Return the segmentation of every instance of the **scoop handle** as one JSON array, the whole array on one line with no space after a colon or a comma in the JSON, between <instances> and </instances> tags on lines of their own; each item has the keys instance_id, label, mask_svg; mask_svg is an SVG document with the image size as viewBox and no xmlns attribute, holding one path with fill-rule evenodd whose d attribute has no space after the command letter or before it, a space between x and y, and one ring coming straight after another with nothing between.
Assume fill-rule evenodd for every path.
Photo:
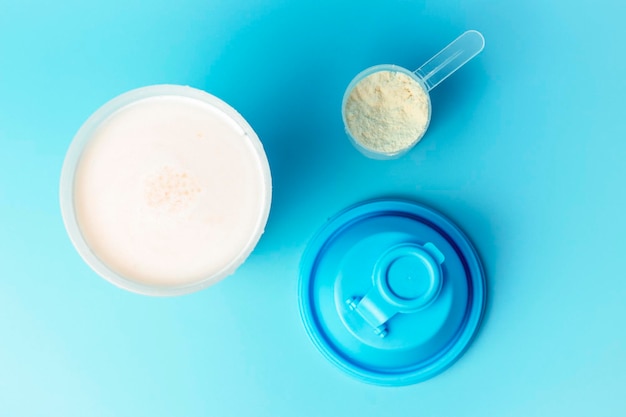
<instances>
[{"instance_id":1,"label":"scoop handle","mask_svg":"<svg viewBox=\"0 0 626 417\"><path fill-rule=\"evenodd\" d=\"M429 60L414 72L418 76L422 79L427 90L431 90L483 50L485 42L483 35L479 32L475 30L469 30L461 35Z\"/></svg>"}]
</instances>

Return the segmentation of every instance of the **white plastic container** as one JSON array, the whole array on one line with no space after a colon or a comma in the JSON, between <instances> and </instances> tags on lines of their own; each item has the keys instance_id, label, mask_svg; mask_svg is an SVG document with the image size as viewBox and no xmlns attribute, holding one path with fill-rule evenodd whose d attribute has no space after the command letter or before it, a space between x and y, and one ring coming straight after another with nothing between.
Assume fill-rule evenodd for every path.
<instances>
[{"instance_id":1,"label":"white plastic container","mask_svg":"<svg viewBox=\"0 0 626 417\"><path fill-rule=\"evenodd\" d=\"M130 91L111 100L95 112L80 128L69 147L61 174L60 189L60 204L66 230L76 249L87 264L102 277L121 288L144 295L173 296L194 292L214 284L235 271L251 253L264 231L271 204L271 175L265 152L255 132L239 113L223 101L201 90L178 85L155 85Z\"/></svg>"}]
</instances>

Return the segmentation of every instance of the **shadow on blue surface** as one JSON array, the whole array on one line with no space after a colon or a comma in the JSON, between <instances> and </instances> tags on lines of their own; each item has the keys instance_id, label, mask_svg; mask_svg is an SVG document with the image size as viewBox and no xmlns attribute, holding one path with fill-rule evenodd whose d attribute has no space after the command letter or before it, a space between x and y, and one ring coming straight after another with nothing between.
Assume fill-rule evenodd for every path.
<instances>
[{"instance_id":1,"label":"shadow on blue surface","mask_svg":"<svg viewBox=\"0 0 626 417\"><path fill-rule=\"evenodd\" d=\"M265 234L256 250L258 254L288 245L302 245L310 235L309 230L319 224L313 212L324 209L335 199L338 203L336 209L359 200L362 196L351 191L360 188L353 183L371 174L372 166L385 177L385 167L395 162L366 161L351 146L344 135L340 106L344 90L354 75L367 66L382 63L393 63L415 69L459 34L437 29L448 27L434 18L417 28L419 6L401 2L390 7L372 0L357 7L346 3L325 1L306 7L291 5L276 8L269 14L234 33L227 48L209 68L205 83L198 86L222 97L238 109L250 122L264 144L272 170L274 191L272 210ZM449 115L474 100L478 88L485 88L483 83L468 88L468 81L480 74L480 69L475 65L470 74L452 77L434 91L432 128L435 132ZM377 30L380 23L391 19L398 22L391 30ZM339 39L336 35L337 26L345 25L345 33ZM277 84L276 73L281 73Z\"/></svg>"}]
</instances>

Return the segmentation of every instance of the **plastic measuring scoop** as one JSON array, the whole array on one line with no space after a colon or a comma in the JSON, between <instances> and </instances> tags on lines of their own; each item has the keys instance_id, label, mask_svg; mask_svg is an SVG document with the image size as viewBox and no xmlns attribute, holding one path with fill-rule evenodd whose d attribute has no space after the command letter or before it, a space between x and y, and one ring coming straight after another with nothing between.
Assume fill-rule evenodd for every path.
<instances>
[{"instance_id":1,"label":"plastic measuring scoop","mask_svg":"<svg viewBox=\"0 0 626 417\"><path fill-rule=\"evenodd\" d=\"M419 68L413 72L399 66L387 64L373 66L359 73L351 82L347 88L343 98L342 109L342 115L346 131L350 139L357 149L367 156L376 159L389 159L396 158L404 154L419 142L427 130L431 117L431 105L429 92L483 50L485 42L482 34L475 30L468 30L448 45ZM354 88L358 86L365 78L381 71L406 74L417 82L425 94L427 107L426 124L418 131L422 132L412 139L401 141L397 148L386 150L381 150L365 144L350 130L350 124L355 122L350 122L346 113L346 106ZM382 123L379 128L384 131L385 127Z\"/></svg>"}]
</instances>

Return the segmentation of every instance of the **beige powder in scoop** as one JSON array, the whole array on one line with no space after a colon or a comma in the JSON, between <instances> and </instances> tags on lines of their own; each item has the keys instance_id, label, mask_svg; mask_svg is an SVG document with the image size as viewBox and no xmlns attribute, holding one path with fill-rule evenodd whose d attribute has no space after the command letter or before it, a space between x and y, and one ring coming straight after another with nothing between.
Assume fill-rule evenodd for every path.
<instances>
[{"instance_id":1,"label":"beige powder in scoop","mask_svg":"<svg viewBox=\"0 0 626 417\"><path fill-rule=\"evenodd\" d=\"M344 115L349 132L356 141L364 147L376 152L393 154L413 146L423 135L427 127L430 116L429 98L420 84L410 76L401 72L383 70L371 74L361 80L351 91L345 104Z\"/></svg>"}]
</instances>

